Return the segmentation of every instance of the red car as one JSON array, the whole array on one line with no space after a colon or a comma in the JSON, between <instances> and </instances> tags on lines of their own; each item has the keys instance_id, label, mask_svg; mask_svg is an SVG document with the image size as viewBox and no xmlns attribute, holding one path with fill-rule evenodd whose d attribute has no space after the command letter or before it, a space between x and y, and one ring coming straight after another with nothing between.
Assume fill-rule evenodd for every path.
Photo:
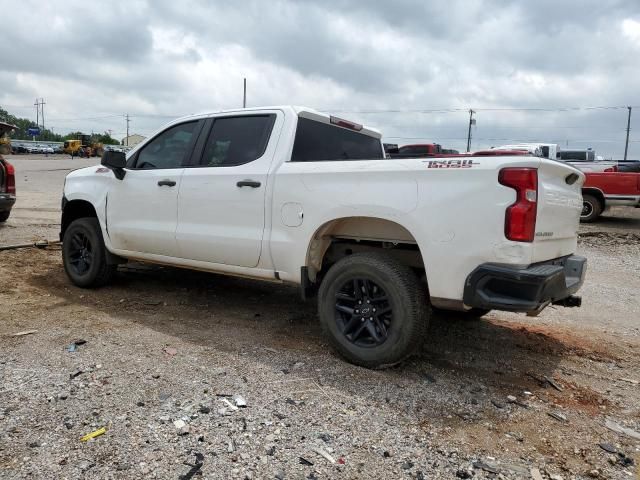
<instances>
[{"instance_id":1,"label":"red car","mask_svg":"<svg viewBox=\"0 0 640 480\"><path fill-rule=\"evenodd\" d=\"M15 168L0 155L0 223L5 221L9 218L11 209L16 201L15 174ZM14 129L15 126L0 122L0 137Z\"/></svg>"},{"instance_id":2,"label":"red car","mask_svg":"<svg viewBox=\"0 0 640 480\"><path fill-rule=\"evenodd\" d=\"M638 208L640 207L640 173L612 172L585 172L586 179L582 189L583 197L583 209L581 215L581 222L592 222L597 219L604 210L610 206L632 206Z\"/></svg>"}]
</instances>

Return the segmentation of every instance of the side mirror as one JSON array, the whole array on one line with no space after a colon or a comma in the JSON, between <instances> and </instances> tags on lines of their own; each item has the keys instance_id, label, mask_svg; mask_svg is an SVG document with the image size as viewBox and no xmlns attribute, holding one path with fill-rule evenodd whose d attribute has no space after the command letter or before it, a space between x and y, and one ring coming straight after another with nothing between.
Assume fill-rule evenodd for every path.
<instances>
[{"instance_id":1,"label":"side mirror","mask_svg":"<svg viewBox=\"0 0 640 480\"><path fill-rule=\"evenodd\" d=\"M124 169L126 165L126 156L124 152L109 151L105 151L102 156L101 163L104 166L112 170L117 178L122 181L126 173Z\"/></svg>"}]
</instances>

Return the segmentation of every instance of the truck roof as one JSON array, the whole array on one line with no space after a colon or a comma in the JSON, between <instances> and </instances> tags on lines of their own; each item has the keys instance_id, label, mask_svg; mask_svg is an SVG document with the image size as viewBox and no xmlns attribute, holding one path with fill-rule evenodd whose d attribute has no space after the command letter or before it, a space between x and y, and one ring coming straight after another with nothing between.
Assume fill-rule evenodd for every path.
<instances>
[{"instance_id":1,"label":"truck roof","mask_svg":"<svg viewBox=\"0 0 640 480\"><path fill-rule=\"evenodd\" d=\"M381 139L382 135L379 130L359 124L350 120L339 118L323 112L307 107L291 105L281 105L279 106L267 106L213 111L180 117L172 121L172 123L191 118L201 118L213 115L228 114L245 113L248 111L253 112L279 110L290 113L302 118L306 118L328 124L332 124L337 127L355 130L362 134Z\"/></svg>"}]
</instances>

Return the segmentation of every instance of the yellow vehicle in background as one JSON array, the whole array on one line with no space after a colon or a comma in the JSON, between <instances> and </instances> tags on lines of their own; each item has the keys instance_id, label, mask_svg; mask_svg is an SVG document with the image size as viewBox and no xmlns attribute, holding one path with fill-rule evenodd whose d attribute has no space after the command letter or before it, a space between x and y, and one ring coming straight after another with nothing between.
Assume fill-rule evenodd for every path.
<instances>
[{"instance_id":1,"label":"yellow vehicle in background","mask_svg":"<svg viewBox=\"0 0 640 480\"><path fill-rule=\"evenodd\" d=\"M79 155L79 151L82 147L82 141L80 140L67 140L66 142L65 140L63 147L63 151L66 153L74 156Z\"/></svg>"},{"instance_id":2,"label":"yellow vehicle in background","mask_svg":"<svg viewBox=\"0 0 640 480\"><path fill-rule=\"evenodd\" d=\"M64 141L64 152L74 156L88 157L97 156L102 156L104 151L104 147L102 143L92 141L91 135L80 135L79 139Z\"/></svg>"}]
</instances>

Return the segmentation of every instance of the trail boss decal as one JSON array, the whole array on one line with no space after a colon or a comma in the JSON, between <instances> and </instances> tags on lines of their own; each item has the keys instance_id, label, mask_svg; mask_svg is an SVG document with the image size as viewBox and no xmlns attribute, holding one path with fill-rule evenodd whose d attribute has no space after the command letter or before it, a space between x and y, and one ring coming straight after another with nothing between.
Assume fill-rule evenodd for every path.
<instances>
[{"instance_id":1,"label":"trail boss decal","mask_svg":"<svg viewBox=\"0 0 640 480\"><path fill-rule=\"evenodd\" d=\"M451 159L449 160L432 160L426 161L427 165L427 168L443 168L447 169L466 168L471 168L480 164L479 162L475 162L471 159Z\"/></svg>"}]
</instances>

